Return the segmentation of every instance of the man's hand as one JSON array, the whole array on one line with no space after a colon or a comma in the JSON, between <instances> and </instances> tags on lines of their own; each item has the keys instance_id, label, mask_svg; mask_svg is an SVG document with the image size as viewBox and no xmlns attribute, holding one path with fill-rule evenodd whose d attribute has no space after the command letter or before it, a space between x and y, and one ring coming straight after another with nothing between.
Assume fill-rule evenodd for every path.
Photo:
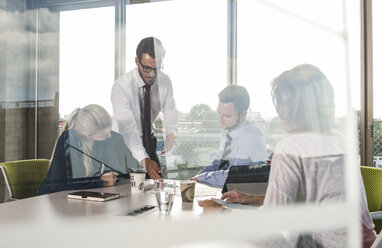
<instances>
[{"instance_id":1,"label":"man's hand","mask_svg":"<svg viewBox=\"0 0 382 248\"><path fill-rule=\"evenodd\" d=\"M235 190L224 193L221 198L221 199L226 201L228 203L237 203L246 205L250 205L257 206L262 205L265 197L264 195L254 195L245 193Z\"/></svg>"},{"instance_id":2,"label":"man's hand","mask_svg":"<svg viewBox=\"0 0 382 248\"><path fill-rule=\"evenodd\" d=\"M100 177L103 182L103 186L106 187L114 186L116 184L118 173L113 172L109 172L104 174Z\"/></svg>"},{"instance_id":3,"label":"man's hand","mask_svg":"<svg viewBox=\"0 0 382 248\"><path fill-rule=\"evenodd\" d=\"M168 134L165 139L165 144L164 151L167 152L172 149L173 145L174 147L175 140L177 136L173 134Z\"/></svg>"},{"instance_id":4,"label":"man's hand","mask_svg":"<svg viewBox=\"0 0 382 248\"><path fill-rule=\"evenodd\" d=\"M149 174L150 178L155 180L156 179L161 179L161 176L159 174L163 173L155 161L148 159L150 158L146 158L140 162L145 167L148 174Z\"/></svg>"},{"instance_id":5,"label":"man's hand","mask_svg":"<svg viewBox=\"0 0 382 248\"><path fill-rule=\"evenodd\" d=\"M221 210L223 209L223 205L215 201L211 200L202 200L204 201L199 201L198 204L200 207L203 207L203 211L217 210Z\"/></svg>"},{"instance_id":6,"label":"man's hand","mask_svg":"<svg viewBox=\"0 0 382 248\"><path fill-rule=\"evenodd\" d=\"M195 180L193 181L199 182L198 179L198 177L196 176L190 179L191 180Z\"/></svg>"}]
</instances>

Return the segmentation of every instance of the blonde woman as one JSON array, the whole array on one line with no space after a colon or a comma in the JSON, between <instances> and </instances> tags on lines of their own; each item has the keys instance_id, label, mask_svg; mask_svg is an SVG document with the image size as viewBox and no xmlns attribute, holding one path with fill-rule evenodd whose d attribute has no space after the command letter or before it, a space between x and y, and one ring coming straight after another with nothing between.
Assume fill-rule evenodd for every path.
<instances>
[{"instance_id":1,"label":"blonde woman","mask_svg":"<svg viewBox=\"0 0 382 248\"><path fill-rule=\"evenodd\" d=\"M79 108L72 112L67 121L65 129L57 141L52 155L50 168L46 178L39 189L39 194L45 194L65 190L71 190L93 188L115 185L118 174L114 171L120 171L121 168L116 156L111 139L112 120L107 111L99 105L91 104L83 108ZM112 135L119 135L115 133Z\"/></svg>"}]
</instances>

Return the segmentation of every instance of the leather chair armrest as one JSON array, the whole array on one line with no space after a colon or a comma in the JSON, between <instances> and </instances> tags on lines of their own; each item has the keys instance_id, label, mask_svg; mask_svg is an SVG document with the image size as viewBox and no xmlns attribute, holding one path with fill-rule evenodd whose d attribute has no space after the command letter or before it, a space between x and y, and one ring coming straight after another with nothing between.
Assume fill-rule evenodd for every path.
<instances>
[{"instance_id":1,"label":"leather chair armrest","mask_svg":"<svg viewBox=\"0 0 382 248\"><path fill-rule=\"evenodd\" d=\"M373 220L382 220L382 211L377 211L373 212L370 212L370 214Z\"/></svg>"}]
</instances>

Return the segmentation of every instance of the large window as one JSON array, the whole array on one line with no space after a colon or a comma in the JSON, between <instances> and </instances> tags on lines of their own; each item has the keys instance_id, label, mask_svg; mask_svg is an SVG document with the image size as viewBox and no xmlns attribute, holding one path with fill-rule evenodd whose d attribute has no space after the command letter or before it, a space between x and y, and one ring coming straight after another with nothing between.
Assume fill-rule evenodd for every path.
<instances>
[{"instance_id":1,"label":"large window","mask_svg":"<svg viewBox=\"0 0 382 248\"><path fill-rule=\"evenodd\" d=\"M225 1L213 0L206 1L200 0L188 0L184 1L167 1L156 3L126 5L126 70L129 71L136 67L134 60L136 56L135 52L137 45L141 39L150 36L155 36L161 40L166 50L166 56L164 60L164 72L169 75L173 83L177 106L178 110L182 113L188 113L192 107L198 104L206 104L216 111L217 104L217 92L227 84L227 59L226 55L227 47L227 5ZM214 9L213 18L210 10ZM196 14L199 18L194 18Z\"/></svg>"},{"instance_id":2,"label":"large window","mask_svg":"<svg viewBox=\"0 0 382 248\"><path fill-rule=\"evenodd\" d=\"M60 117L63 120L75 109L91 103L98 104L102 106L112 113L110 98L110 93L114 78L114 7L104 7L60 12L60 92L60 103L59 107Z\"/></svg>"},{"instance_id":3,"label":"large window","mask_svg":"<svg viewBox=\"0 0 382 248\"><path fill-rule=\"evenodd\" d=\"M341 1L291 1L285 2L281 1L263 1L241 0L238 3L238 12L237 17L238 21L238 84L245 86L251 94L251 110L253 121L266 133L268 153L271 154L282 132L277 124L278 120L271 98L270 81L282 72L291 69L297 65L307 63L319 67L327 76L334 88L335 94L336 115L338 123L342 127L341 119L347 114L346 83L349 79L352 86L352 102L355 110L359 110L359 93L360 65L356 62L359 55L357 42L359 38L357 19L359 20L359 6L347 3L346 8L343 8ZM322 18L322 13L325 13L325 18Z\"/></svg>"},{"instance_id":4,"label":"large window","mask_svg":"<svg viewBox=\"0 0 382 248\"><path fill-rule=\"evenodd\" d=\"M160 159L167 171L167 178L183 179L192 177L202 167L209 163L214 153L218 150L221 138L221 128L217 121L218 93L230 82L227 75L233 74L227 62L237 63L237 83L247 88L252 100L247 119L264 134L268 159L272 155L278 142L286 136L281 127L270 94L270 81L284 71L304 63L316 65L328 78L334 90L335 115L335 132L345 137L345 142L331 143L345 148L339 159L330 160L328 168L336 170L321 170L336 186L329 189L334 195L339 188L341 198L336 201L295 201L286 208L268 209L236 218L226 219L219 216L211 220L224 230L232 230L233 239L244 241L260 240L277 237L285 238L285 231L289 231L289 236L317 230L325 232L335 230L346 234L334 236L332 243L348 241L348 247L358 247L360 229L359 220L359 179L356 174L359 170L352 155L356 154L356 126L351 117L360 107L360 70L359 33L360 27L359 6L355 1L311 0L266 1L254 0L223 1L219 0L180 0L124 5L125 1L113 1L116 6L106 7L109 1L31 1L35 3L49 3L23 15L14 11L3 16L13 16L13 22L0 22L0 45L6 48L5 56L0 56L1 97L0 120L0 149L3 160L13 160L39 156L37 144L44 144L51 149L68 114L76 108L95 103L101 105L112 115L110 92L115 79L116 69L124 65L126 73L135 68L135 49L141 39L148 36L157 36L167 50L163 71L171 77L177 108L179 112L177 142L173 150ZM222 238L217 227L211 234L208 219L203 219L203 225L192 221L182 223L182 229L185 234L193 233L204 238L200 241ZM312 166L320 166L321 161L310 155L328 147L305 140L307 144L296 157L312 162ZM374 70L379 64L379 21L377 13L382 6L375 0L374 11ZM171 230L179 229L179 222L163 222L163 228L155 229L149 242L162 238ZM382 78L376 69L374 75L375 118L382 118L378 105L378 83ZM161 114L154 124L159 143L163 141L163 123ZM297 142L284 147L288 158L294 160L295 156L287 151L300 141L295 135ZM293 168L289 172L294 175L303 176L304 171ZM114 57L119 53L125 53L123 63ZM120 28L124 29L125 39L116 36ZM237 50L237 58L227 56L228 52ZM44 133L47 125L54 133ZM14 43L22 36L24 43ZM45 152L44 157L48 159L51 152ZM112 216L111 221L117 220L120 216ZM130 239L142 239L139 234ZM44 142L43 137L49 137L49 142ZM375 142L379 134L376 127ZM381 156L378 152L376 147L375 156ZM329 112L334 109L330 103ZM235 42L227 42L232 38Z\"/></svg>"},{"instance_id":5,"label":"large window","mask_svg":"<svg viewBox=\"0 0 382 248\"><path fill-rule=\"evenodd\" d=\"M135 68L136 47L140 40L149 36L155 36L161 40L166 50L163 70L172 80L177 109L180 111L178 137L176 146L166 157L167 168L170 172L179 168L190 167L199 167L187 173L169 173L168 177L188 178L196 174L200 167L209 163L211 159L209 155L218 149L220 138L220 130L217 120L216 110L218 103L218 92L227 85L227 2L216 0L205 1L201 0L193 1L167 1L156 3L126 5L126 72ZM156 134L162 140L161 115L157 122ZM215 10L212 16L211 9Z\"/></svg>"},{"instance_id":6,"label":"large window","mask_svg":"<svg viewBox=\"0 0 382 248\"><path fill-rule=\"evenodd\" d=\"M382 48L381 44L382 40L382 32L381 28L382 19L379 13L382 11L382 5L381 1L372 1L373 15L372 13L373 43L373 102L374 100L373 107L374 128L373 139L373 148L374 164L379 167L382 167L382 98L380 97L380 93L382 90L382 73L380 69L382 62Z\"/></svg>"}]
</instances>

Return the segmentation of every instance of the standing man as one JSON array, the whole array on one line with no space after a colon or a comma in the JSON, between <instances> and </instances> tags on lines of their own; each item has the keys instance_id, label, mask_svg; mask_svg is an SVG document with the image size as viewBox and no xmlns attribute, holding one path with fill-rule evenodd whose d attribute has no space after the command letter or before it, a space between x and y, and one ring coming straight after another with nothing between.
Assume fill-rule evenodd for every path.
<instances>
[{"instance_id":1,"label":"standing man","mask_svg":"<svg viewBox=\"0 0 382 248\"><path fill-rule=\"evenodd\" d=\"M196 181L218 187L223 187L228 174L228 170L230 166L245 165L266 161L267 157L264 138L259 129L248 122L246 118L250 102L250 98L248 92L244 87L235 85L229 85L219 93L218 119L222 129L223 129L219 151L217 155L210 165L207 166L194 177L192 179Z\"/></svg>"},{"instance_id":2,"label":"standing man","mask_svg":"<svg viewBox=\"0 0 382 248\"><path fill-rule=\"evenodd\" d=\"M156 153L156 139L152 132L152 124L161 111L164 117L165 139L165 151L169 150L173 147L176 137L178 117L178 112L176 109L171 80L166 74L161 71L163 59L166 52L160 40L154 37L146 37L137 45L135 62L137 66L136 68L118 78L112 87L111 98L114 115L117 121L119 131L124 138L125 142L136 160L145 168L150 178L155 179L161 178L161 171L158 157Z\"/></svg>"}]
</instances>

